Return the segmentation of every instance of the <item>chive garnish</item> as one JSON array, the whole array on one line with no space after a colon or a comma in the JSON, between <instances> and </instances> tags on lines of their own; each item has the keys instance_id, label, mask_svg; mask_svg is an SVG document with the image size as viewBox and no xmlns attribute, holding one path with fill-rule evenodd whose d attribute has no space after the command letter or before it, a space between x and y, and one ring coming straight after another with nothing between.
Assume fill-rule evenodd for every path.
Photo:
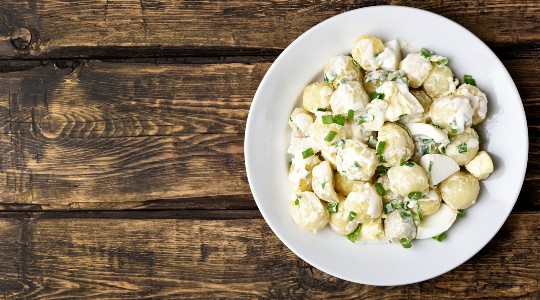
<instances>
[{"instance_id":1,"label":"chive garnish","mask_svg":"<svg viewBox=\"0 0 540 300\"><path fill-rule=\"evenodd\" d=\"M377 155L381 155L384 151L386 143L386 141L379 141L379 143L377 145L376 153Z\"/></svg>"},{"instance_id":2,"label":"chive garnish","mask_svg":"<svg viewBox=\"0 0 540 300\"><path fill-rule=\"evenodd\" d=\"M470 84L471 85L476 86L476 82L472 75L464 75L464 81L466 84Z\"/></svg>"},{"instance_id":3,"label":"chive garnish","mask_svg":"<svg viewBox=\"0 0 540 300\"><path fill-rule=\"evenodd\" d=\"M334 138L336 135L338 133L334 131L330 131L324 139L327 142L331 142Z\"/></svg>"},{"instance_id":4,"label":"chive garnish","mask_svg":"<svg viewBox=\"0 0 540 300\"><path fill-rule=\"evenodd\" d=\"M439 242L440 242L444 241L446 237L446 233L444 232L440 234L432 237L435 240Z\"/></svg>"},{"instance_id":5,"label":"chive garnish","mask_svg":"<svg viewBox=\"0 0 540 300\"><path fill-rule=\"evenodd\" d=\"M328 111L327 110L327 108L318 108L317 111L324 112Z\"/></svg>"},{"instance_id":6,"label":"chive garnish","mask_svg":"<svg viewBox=\"0 0 540 300\"><path fill-rule=\"evenodd\" d=\"M467 144L465 143L463 143L458 146L458 151L459 153L463 153L468 151L467 146Z\"/></svg>"},{"instance_id":7,"label":"chive garnish","mask_svg":"<svg viewBox=\"0 0 540 300\"><path fill-rule=\"evenodd\" d=\"M422 48L419 52L420 55L424 58L428 60L429 60L429 58L435 53L432 51L428 50L424 48Z\"/></svg>"},{"instance_id":8,"label":"chive garnish","mask_svg":"<svg viewBox=\"0 0 540 300\"><path fill-rule=\"evenodd\" d=\"M359 234L361 229L361 225L357 225L359 226L353 232L348 235L347 234L347 239L352 242L355 243L357 241L358 237Z\"/></svg>"},{"instance_id":9,"label":"chive garnish","mask_svg":"<svg viewBox=\"0 0 540 300\"><path fill-rule=\"evenodd\" d=\"M322 116L322 120L323 124L329 124L333 123L333 119L332 115L324 115L326 116Z\"/></svg>"},{"instance_id":10,"label":"chive garnish","mask_svg":"<svg viewBox=\"0 0 540 300\"><path fill-rule=\"evenodd\" d=\"M404 247L402 248L410 248L412 247L411 240L410 238L404 237L399 240L401 245Z\"/></svg>"},{"instance_id":11,"label":"chive garnish","mask_svg":"<svg viewBox=\"0 0 540 300\"><path fill-rule=\"evenodd\" d=\"M420 192L412 192L408 194L408 198L414 200L418 200L423 198L425 196Z\"/></svg>"},{"instance_id":12,"label":"chive garnish","mask_svg":"<svg viewBox=\"0 0 540 300\"><path fill-rule=\"evenodd\" d=\"M297 196L294 203L295 205L299 205L300 203L301 196L299 195L297 195Z\"/></svg>"},{"instance_id":13,"label":"chive garnish","mask_svg":"<svg viewBox=\"0 0 540 300\"><path fill-rule=\"evenodd\" d=\"M377 183L376 182L375 187L379 195L384 196L388 193L387 192L384 188L381 183Z\"/></svg>"},{"instance_id":14,"label":"chive garnish","mask_svg":"<svg viewBox=\"0 0 540 300\"><path fill-rule=\"evenodd\" d=\"M335 123L339 125L343 125L345 124L345 120L341 114L338 114L333 117L334 124Z\"/></svg>"},{"instance_id":15,"label":"chive garnish","mask_svg":"<svg viewBox=\"0 0 540 300\"><path fill-rule=\"evenodd\" d=\"M354 118L354 112L351 108L349 111L348 109L348 118L351 122Z\"/></svg>"},{"instance_id":16,"label":"chive garnish","mask_svg":"<svg viewBox=\"0 0 540 300\"><path fill-rule=\"evenodd\" d=\"M370 95L371 100L378 99L384 99L385 97L384 93L380 93L374 92Z\"/></svg>"},{"instance_id":17,"label":"chive garnish","mask_svg":"<svg viewBox=\"0 0 540 300\"><path fill-rule=\"evenodd\" d=\"M306 149L306 150L302 152L302 157L305 159L314 155L314 152L312 148L310 148Z\"/></svg>"},{"instance_id":18,"label":"chive garnish","mask_svg":"<svg viewBox=\"0 0 540 300\"><path fill-rule=\"evenodd\" d=\"M355 213L357 212L351 211L350 212L348 218L349 221L353 221L355 218L357 214Z\"/></svg>"},{"instance_id":19,"label":"chive garnish","mask_svg":"<svg viewBox=\"0 0 540 300\"><path fill-rule=\"evenodd\" d=\"M380 165L378 166L377 166L376 170L377 174L381 176L387 173L388 169L385 167L381 165Z\"/></svg>"},{"instance_id":20,"label":"chive garnish","mask_svg":"<svg viewBox=\"0 0 540 300\"><path fill-rule=\"evenodd\" d=\"M462 210L458 210L457 214L457 218L463 218L465 215L463 211Z\"/></svg>"}]
</instances>

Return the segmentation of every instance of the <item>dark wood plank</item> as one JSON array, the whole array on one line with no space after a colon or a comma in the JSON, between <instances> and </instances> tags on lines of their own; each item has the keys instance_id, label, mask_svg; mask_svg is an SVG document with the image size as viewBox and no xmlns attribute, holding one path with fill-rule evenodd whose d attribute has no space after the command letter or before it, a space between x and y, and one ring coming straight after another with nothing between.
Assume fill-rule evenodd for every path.
<instances>
[{"instance_id":1,"label":"dark wood plank","mask_svg":"<svg viewBox=\"0 0 540 300\"><path fill-rule=\"evenodd\" d=\"M326 2L314 1L156 1L152 0L130 1L101 1L85 0L74 2L55 0L45 3L30 1L17 1L1 0L0 5L0 56L5 57L61 58L70 57L121 57L202 55L277 54L302 33L318 23L337 14L357 8L373 5L388 4L418 7L443 15L465 26L501 53L508 53L508 49L516 49L514 45L527 45L525 57L538 56L530 51L531 47L538 49L540 37L539 32L539 3L534 0L506 1L502 0L482 1L462 1L458 4L451 1L420 1L400 0L378 1L371 0ZM32 35L30 46L23 48L28 37L21 33L20 28L28 29Z\"/></svg>"},{"instance_id":2,"label":"dark wood plank","mask_svg":"<svg viewBox=\"0 0 540 300\"><path fill-rule=\"evenodd\" d=\"M74 218L56 213L14 214L0 214L0 261L5 262L0 270L0 287L6 299L26 297L45 299L74 298L148 298L157 297L180 298L261 298L308 299L348 298L393 299L397 298L422 299L434 297L438 299L491 298L537 299L539 295L540 266L539 257L539 212L512 214L501 231L479 254L458 268L437 278L422 283L398 287L376 287L350 283L330 276L310 266L298 258L283 245L261 219L233 220L198 220L174 219L169 216L144 220L125 218L120 215L116 218Z\"/></svg>"},{"instance_id":3,"label":"dark wood plank","mask_svg":"<svg viewBox=\"0 0 540 300\"><path fill-rule=\"evenodd\" d=\"M151 63L146 60L108 61L61 60L57 61L0 61L0 210L30 211L64 209L256 209L246 179L243 157L243 134L251 100L259 83L270 64L265 62L234 62L224 59L224 63L210 63L206 60L186 64L173 59ZM537 117L540 111L539 77L530 75L540 73L540 67L536 60L509 60L505 61L520 90L529 120L530 150L528 174L516 210L538 209L540 205L540 143L540 121Z\"/></svg>"}]
</instances>

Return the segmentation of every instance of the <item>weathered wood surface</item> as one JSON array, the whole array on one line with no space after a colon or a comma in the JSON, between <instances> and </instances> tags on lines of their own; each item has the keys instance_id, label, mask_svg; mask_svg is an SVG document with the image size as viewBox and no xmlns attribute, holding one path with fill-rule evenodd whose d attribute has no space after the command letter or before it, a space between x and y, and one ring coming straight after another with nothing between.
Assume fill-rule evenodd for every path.
<instances>
[{"instance_id":1,"label":"weathered wood surface","mask_svg":"<svg viewBox=\"0 0 540 300\"><path fill-rule=\"evenodd\" d=\"M539 276L540 232L538 220L540 213L514 213L491 243L472 259L453 271L426 282L400 287L376 287L356 284L337 279L310 266L298 258L281 243L262 219L228 220L205 220L157 218L150 212L145 219L119 219L97 215L89 218L67 218L60 213L38 213L28 215L0 214L0 262L0 288L6 300L24 297L44 299L58 299L75 295L79 298L152 298L156 297L213 299L217 298L320 299L338 298L401 299L430 299L492 298L538 299L540 288Z\"/></svg>"},{"instance_id":2,"label":"weathered wood surface","mask_svg":"<svg viewBox=\"0 0 540 300\"><path fill-rule=\"evenodd\" d=\"M0 0L0 55L4 57L62 57L176 56L204 53L212 55L229 55L278 53L303 32L320 22L337 14L357 8L378 4L414 6L440 14L453 20L469 29L497 50L511 44L527 50L528 55L536 55L531 48L538 49L540 41L539 15L540 5L534 0L506 1L502 0L482 1L413 1L401 0L379 1L219 1L148 0L134 1L127 0L35 1L22 1ZM26 28L32 33L32 43L25 49L19 33L14 36L17 46L26 51L16 51L11 44L11 37L18 28ZM502 48L500 54L508 52Z\"/></svg>"},{"instance_id":3,"label":"weathered wood surface","mask_svg":"<svg viewBox=\"0 0 540 300\"><path fill-rule=\"evenodd\" d=\"M160 64L91 61L50 61L34 65L9 63L0 69L0 119L0 208L26 210L160 208L199 208L214 209L237 208L256 208L246 180L243 157L243 132L252 97L270 63L219 63L186 64L166 63ZM523 193L518 202L518 209L528 209L540 207L539 146L538 142L540 121L537 117L540 100L538 77L530 77L530 73L540 73L540 66L535 60L511 60L505 62L520 88L529 119L531 146L529 170Z\"/></svg>"}]
</instances>

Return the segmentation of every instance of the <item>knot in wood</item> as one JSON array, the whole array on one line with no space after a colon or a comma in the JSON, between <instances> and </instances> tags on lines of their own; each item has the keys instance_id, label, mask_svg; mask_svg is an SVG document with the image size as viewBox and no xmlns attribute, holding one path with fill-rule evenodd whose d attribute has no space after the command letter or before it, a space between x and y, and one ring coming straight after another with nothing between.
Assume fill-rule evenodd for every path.
<instances>
[{"instance_id":1,"label":"knot in wood","mask_svg":"<svg viewBox=\"0 0 540 300\"><path fill-rule=\"evenodd\" d=\"M23 50L27 48L30 44L32 40L32 36L30 30L26 28L22 27L15 30L11 37L11 41L14 47L20 50Z\"/></svg>"}]
</instances>

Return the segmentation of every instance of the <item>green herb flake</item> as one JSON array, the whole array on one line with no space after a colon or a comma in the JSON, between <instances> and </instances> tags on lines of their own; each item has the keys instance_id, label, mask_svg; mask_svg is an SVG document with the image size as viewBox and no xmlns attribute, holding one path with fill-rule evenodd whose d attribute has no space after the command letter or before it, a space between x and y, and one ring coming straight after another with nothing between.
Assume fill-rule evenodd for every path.
<instances>
[{"instance_id":1,"label":"green herb flake","mask_svg":"<svg viewBox=\"0 0 540 300\"><path fill-rule=\"evenodd\" d=\"M464 81L466 84L470 84L471 85L476 86L476 82L472 75L464 75Z\"/></svg>"},{"instance_id":2,"label":"green herb flake","mask_svg":"<svg viewBox=\"0 0 540 300\"><path fill-rule=\"evenodd\" d=\"M357 215L356 212L352 211L350 211L348 216L348 220L351 221L353 221Z\"/></svg>"},{"instance_id":3,"label":"green herb flake","mask_svg":"<svg viewBox=\"0 0 540 300\"><path fill-rule=\"evenodd\" d=\"M432 237L435 240L439 242L440 242L444 241L446 237L446 233L444 232L440 234Z\"/></svg>"},{"instance_id":4,"label":"green herb flake","mask_svg":"<svg viewBox=\"0 0 540 300\"><path fill-rule=\"evenodd\" d=\"M408 194L408 198L414 200L418 200L423 198L425 196L420 192L412 192Z\"/></svg>"},{"instance_id":5,"label":"green herb flake","mask_svg":"<svg viewBox=\"0 0 540 300\"><path fill-rule=\"evenodd\" d=\"M361 66L353 59L352 60L353 65L357 67L358 69L362 70Z\"/></svg>"},{"instance_id":6,"label":"green herb flake","mask_svg":"<svg viewBox=\"0 0 540 300\"><path fill-rule=\"evenodd\" d=\"M295 200L294 204L298 206L300 203L301 196L299 195L297 195Z\"/></svg>"},{"instance_id":7,"label":"green herb flake","mask_svg":"<svg viewBox=\"0 0 540 300\"><path fill-rule=\"evenodd\" d=\"M457 218L463 218L465 215L463 211L462 210L458 210L457 214Z\"/></svg>"},{"instance_id":8,"label":"green herb flake","mask_svg":"<svg viewBox=\"0 0 540 300\"><path fill-rule=\"evenodd\" d=\"M440 152L444 155L446 155L446 148L447 147L443 146L440 148Z\"/></svg>"},{"instance_id":9,"label":"green herb flake","mask_svg":"<svg viewBox=\"0 0 540 300\"><path fill-rule=\"evenodd\" d=\"M322 189L325 189L325 184L326 186L327 181L323 181L325 182L322 182L321 187L322 185Z\"/></svg>"},{"instance_id":10,"label":"green herb flake","mask_svg":"<svg viewBox=\"0 0 540 300\"><path fill-rule=\"evenodd\" d=\"M304 160L305 159L314 155L314 152L312 148L310 148L306 149L306 150L302 152L302 156Z\"/></svg>"},{"instance_id":11,"label":"green herb flake","mask_svg":"<svg viewBox=\"0 0 540 300\"><path fill-rule=\"evenodd\" d=\"M433 161L430 161L428 169L429 174L432 170L433 165Z\"/></svg>"},{"instance_id":12,"label":"green herb flake","mask_svg":"<svg viewBox=\"0 0 540 300\"><path fill-rule=\"evenodd\" d=\"M432 124L432 126L434 126L436 128L441 129L442 127L436 124Z\"/></svg>"},{"instance_id":13,"label":"green herb flake","mask_svg":"<svg viewBox=\"0 0 540 300\"><path fill-rule=\"evenodd\" d=\"M354 163L354 166L358 168L359 170L361 167L361 166L356 160Z\"/></svg>"},{"instance_id":14,"label":"green herb flake","mask_svg":"<svg viewBox=\"0 0 540 300\"><path fill-rule=\"evenodd\" d=\"M379 157L379 161L382 163L387 163L387 161L383 155L380 155Z\"/></svg>"},{"instance_id":15,"label":"green herb flake","mask_svg":"<svg viewBox=\"0 0 540 300\"><path fill-rule=\"evenodd\" d=\"M359 226L351 233L347 235L347 239L352 242L355 243L357 240L361 229L361 225L357 225Z\"/></svg>"},{"instance_id":16,"label":"green herb flake","mask_svg":"<svg viewBox=\"0 0 540 300\"><path fill-rule=\"evenodd\" d=\"M388 169L385 167L381 165L378 165L376 169L376 173L381 176L387 173Z\"/></svg>"},{"instance_id":17,"label":"green herb flake","mask_svg":"<svg viewBox=\"0 0 540 300\"><path fill-rule=\"evenodd\" d=\"M403 114L399 116L399 119L403 119L403 118L407 117L407 114Z\"/></svg>"},{"instance_id":18,"label":"green herb flake","mask_svg":"<svg viewBox=\"0 0 540 300\"><path fill-rule=\"evenodd\" d=\"M403 247L404 248L411 248L412 246L411 239L406 237L400 238L400 243Z\"/></svg>"},{"instance_id":19,"label":"green herb flake","mask_svg":"<svg viewBox=\"0 0 540 300\"><path fill-rule=\"evenodd\" d=\"M463 153L468 151L467 146L467 144L465 143L463 143L458 146L458 151L459 153Z\"/></svg>"},{"instance_id":20,"label":"green herb flake","mask_svg":"<svg viewBox=\"0 0 540 300\"><path fill-rule=\"evenodd\" d=\"M377 145L376 154L381 156L384 151L386 143L386 141L379 141L379 143Z\"/></svg>"},{"instance_id":21,"label":"green herb flake","mask_svg":"<svg viewBox=\"0 0 540 300\"><path fill-rule=\"evenodd\" d=\"M327 142L331 142L335 137L337 133L338 132L332 131L330 131L324 139Z\"/></svg>"},{"instance_id":22,"label":"green herb flake","mask_svg":"<svg viewBox=\"0 0 540 300\"><path fill-rule=\"evenodd\" d=\"M422 48L419 52L420 55L424 58L428 60L430 59L430 57L435 53L432 51L428 50L424 48Z\"/></svg>"},{"instance_id":23,"label":"green herb flake","mask_svg":"<svg viewBox=\"0 0 540 300\"><path fill-rule=\"evenodd\" d=\"M444 59L441 59L435 62L438 66L445 66L449 62L447 58L442 58Z\"/></svg>"},{"instance_id":24,"label":"green herb flake","mask_svg":"<svg viewBox=\"0 0 540 300\"><path fill-rule=\"evenodd\" d=\"M405 210L404 211L400 211L400 217L403 219L411 218L412 216L410 212Z\"/></svg>"},{"instance_id":25,"label":"green herb flake","mask_svg":"<svg viewBox=\"0 0 540 300\"><path fill-rule=\"evenodd\" d=\"M403 166L405 163L406 162L403 157L400 159L400 166Z\"/></svg>"},{"instance_id":26,"label":"green herb flake","mask_svg":"<svg viewBox=\"0 0 540 300\"><path fill-rule=\"evenodd\" d=\"M392 203L393 202L389 202L383 205L383 212L388 215L388 214L394 210Z\"/></svg>"},{"instance_id":27,"label":"green herb flake","mask_svg":"<svg viewBox=\"0 0 540 300\"><path fill-rule=\"evenodd\" d=\"M342 126L345 124L345 120L341 114L338 114L333 117L334 124L335 123Z\"/></svg>"},{"instance_id":28,"label":"green herb flake","mask_svg":"<svg viewBox=\"0 0 540 300\"><path fill-rule=\"evenodd\" d=\"M293 166L292 165L292 160L288 160L290 161L287 163L289 163L289 167Z\"/></svg>"},{"instance_id":29,"label":"green herb flake","mask_svg":"<svg viewBox=\"0 0 540 300\"><path fill-rule=\"evenodd\" d=\"M330 82L330 81L326 75L325 73L324 75L324 82L328 82L326 83Z\"/></svg>"},{"instance_id":30,"label":"green herb flake","mask_svg":"<svg viewBox=\"0 0 540 300\"><path fill-rule=\"evenodd\" d=\"M326 116L322 116L322 120L323 124L332 124L334 121L333 117L330 115L324 115Z\"/></svg>"},{"instance_id":31,"label":"green herb flake","mask_svg":"<svg viewBox=\"0 0 540 300\"><path fill-rule=\"evenodd\" d=\"M337 213L338 209L338 203L329 203L327 209L329 213Z\"/></svg>"},{"instance_id":32,"label":"green herb flake","mask_svg":"<svg viewBox=\"0 0 540 300\"><path fill-rule=\"evenodd\" d=\"M404 165L409 167L413 167L416 165L412 162L409 161L404 164Z\"/></svg>"},{"instance_id":33,"label":"green herb flake","mask_svg":"<svg viewBox=\"0 0 540 300\"><path fill-rule=\"evenodd\" d=\"M384 93L380 93L374 92L370 95L371 100L378 99L384 99L385 97Z\"/></svg>"},{"instance_id":34,"label":"green herb flake","mask_svg":"<svg viewBox=\"0 0 540 300\"><path fill-rule=\"evenodd\" d=\"M377 191L380 196L384 196L388 193L387 192L384 188L381 183L377 183L376 182L375 187Z\"/></svg>"},{"instance_id":35,"label":"green herb flake","mask_svg":"<svg viewBox=\"0 0 540 300\"><path fill-rule=\"evenodd\" d=\"M458 132L459 131L455 128L451 128L453 129L451 130L453 134L457 134Z\"/></svg>"},{"instance_id":36,"label":"green herb flake","mask_svg":"<svg viewBox=\"0 0 540 300\"><path fill-rule=\"evenodd\" d=\"M354 112L351 108L349 111L348 109L348 117L347 115L348 120L352 121L354 118Z\"/></svg>"},{"instance_id":37,"label":"green herb flake","mask_svg":"<svg viewBox=\"0 0 540 300\"><path fill-rule=\"evenodd\" d=\"M327 108L318 108L317 111L324 112L328 111L327 110Z\"/></svg>"}]
</instances>

